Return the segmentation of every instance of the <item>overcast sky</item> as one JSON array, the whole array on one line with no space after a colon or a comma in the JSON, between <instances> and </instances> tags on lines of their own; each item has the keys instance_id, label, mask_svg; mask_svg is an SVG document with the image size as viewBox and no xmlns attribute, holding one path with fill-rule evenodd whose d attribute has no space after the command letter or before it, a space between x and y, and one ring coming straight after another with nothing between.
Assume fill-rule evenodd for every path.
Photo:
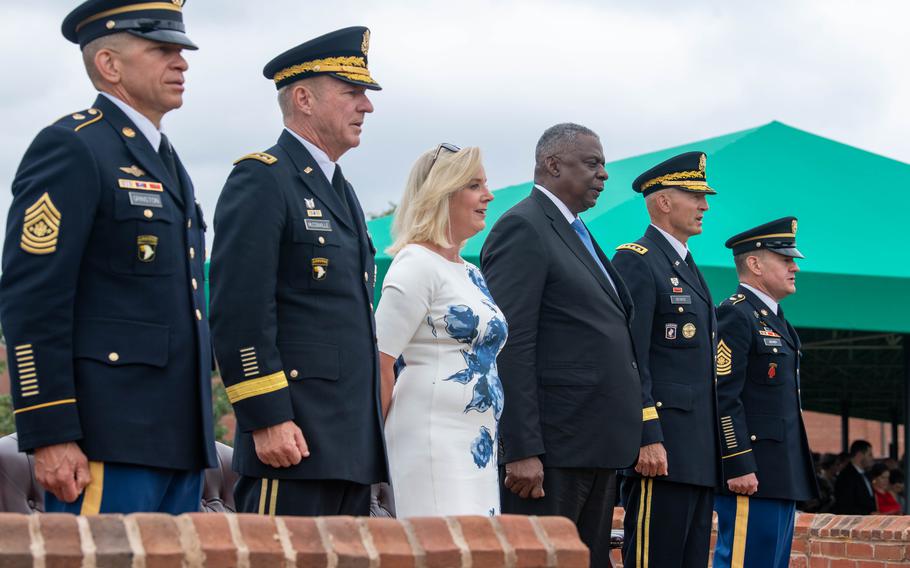
<instances>
[{"instance_id":1,"label":"overcast sky","mask_svg":"<svg viewBox=\"0 0 910 568\"><path fill-rule=\"evenodd\" d=\"M194 180L196 192L210 221L231 162L241 155L273 146L281 127L274 86L260 75L263 65L275 55L310 38L347 25L366 25L372 29L368 67L385 90L370 94L376 111L366 119L361 144L340 159L367 212L379 211L398 199L411 164L420 152L442 141L482 147L491 187L496 188L531 180L535 141L546 127L565 120L586 124L601 135L608 161L760 125L775 120L910 163L910 76L908 70L910 2L810 0L748 2L712 0L600 1L477 0L433 1L189 0L183 12L189 35L202 49L186 53L190 65L184 107L167 115L163 125ZM0 186L0 208L9 209L9 188L22 155L37 132L60 116L89 107L96 96L84 73L77 46L66 41L59 32L62 19L77 2L62 0L1 1L4 11L0 40L4 74L0 87Z\"/></svg>"}]
</instances>

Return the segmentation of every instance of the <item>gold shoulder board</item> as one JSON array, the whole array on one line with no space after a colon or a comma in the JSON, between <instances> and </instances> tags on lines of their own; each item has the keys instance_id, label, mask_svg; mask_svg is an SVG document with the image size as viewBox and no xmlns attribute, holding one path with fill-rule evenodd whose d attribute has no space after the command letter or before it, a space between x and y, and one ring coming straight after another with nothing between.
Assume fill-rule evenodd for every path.
<instances>
[{"instance_id":1,"label":"gold shoulder board","mask_svg":"<svg viewBox=\"0 0 910 568\"><path fill-rule=\"evenodd\" d=\"M628 243L627 244L623 244L614 249L618 251L625 250L629 250L637 253L644 256L649 250L645 247L636 243Z\"/></svg>"},{"instance_id":2,"label":"gold shoulder board","mask_svg":"<svg viewBox=\"0 0 910 568\"><path fill-rule=\"evenodd\" d=\"M745 296L742 294L738 294L731 296L729 299L732 303L734 305L745 300Z\"/></svg>"},{"instance_id":3,"label":"gold shoulder board","mask_svg":"<svg viewBox=\"0 0 910 568\"><path fill-rule=\"evenodd\" d=\"M277 162L279 160L277 158L267 153L261 152L254 152L241 157L233 162L233 165L236 165L241 162L247 160L251 159L259 161L267 165L271 165Z\"/></svg>"}]
</instances>

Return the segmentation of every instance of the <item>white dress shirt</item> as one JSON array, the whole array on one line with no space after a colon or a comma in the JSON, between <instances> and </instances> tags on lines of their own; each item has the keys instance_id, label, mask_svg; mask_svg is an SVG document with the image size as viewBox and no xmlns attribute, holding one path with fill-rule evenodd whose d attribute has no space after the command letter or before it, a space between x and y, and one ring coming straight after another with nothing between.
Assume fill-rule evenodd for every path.
<instances>
[{"instance_id":1,"label":"white dress shirt","mask_svg":"<svg viewBox=\"0 0 910 568\"><path fill-rule=\"evenodd\" d=\"M664 236L674 249L682 260L685 261L689 251L686 244L684 244L677 239L672 235L666 231L652 223L651 225L656 229Z\"/></svg>"},{"instance_id":2,"label":"white dress shirt","mask_svg":"<svg viewBox=\"0 0 910 568\"><path fill-rule=\"evenodd\" d=\"M100 93L106 97L120 109L135 125L151 145L153 149L157 152L159 148L161 139L161 133L149 119L118 98L105 92Z\"/></svg>"},{"instance_id":3,"label":"white dress shirt","mask_svg":"<svg viewBox=\"0 0 910 568\"><path fill-rule=\"evenodd\" d=\"M295 138L301 142L314 159L329 183L331 185L336 167L336 162L333 162L324 151L311 142L287 127L287 131L292 134Z\"/></svg>"},{"instance_id":4,"label":"white dress shirt","mask_svg":"<svg viewBox=\"0 0 910 568\"><path fill-rule=\"evenodd\" d=\"M770 310L776 315L778 314L778 308L779 304L769 296L765 293L759 290L754 287L744 283L740 282L740 285L744 287L754 293L759 299L763 301Z\"/></svg>"}]
</instances>

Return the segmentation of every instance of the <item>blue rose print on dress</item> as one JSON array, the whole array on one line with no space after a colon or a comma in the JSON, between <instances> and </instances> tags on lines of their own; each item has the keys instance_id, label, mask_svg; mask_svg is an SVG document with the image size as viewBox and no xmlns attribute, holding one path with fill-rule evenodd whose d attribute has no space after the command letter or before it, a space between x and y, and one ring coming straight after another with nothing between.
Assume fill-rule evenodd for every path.
<instances>
[{"instance_id":1,"label":"blue rose print on dress","mask_svg":"<svg viewBox=\"0 0 910 568\"><path fill-rule=\"evenodd\" d=\"M431 316L427 316L426 322L429 327L434 338L437 337L437 332L435 327Z\"/></svg>"},{"instance_id":2,"label":"blue rose print on dress","mask_svg":"<svg viewBox=\"0 0 910 568\"><path fill-rule=\"evenodd\" d=\"M504 321L494 317L489 322L483 338L476 343L472 352L463 352L469 368L452 376L454 377L464 373L479 377L474 387L472 399L465 408L465 412L472 410L484 412L493 407L497 421L500 417L503 407L504 396L502 387L496 367L496 357L507 338L507 327Z\"/></svg>"},{"instance_id":3,"label":"blue rose print on dress","mask_svg":"<svg viewBox=\"0 0 910 568\"><path fill-rule=\"evenodd\" d=\"M471 308L465 305L453 305L448 307L448 313L444 317L446 331L450 337L461 343L470 344L474 341L478 334L479 316L476 316Z\"/></svg>"},{"instance_id":4,"label":"blue rose print on dress","mask_svg":"<svg viewBox=\"0 0 910 568\"><path fill-rule=\"evenodd\" d=\"M493 441L491 432L486 426L481 426L479 435L474 440L471 445L471 452L476 466L481 470L488 465L492 457L493 449Z\"/></svg>"},{"instance_id":5,"label":"blue rose print on dress","mask_svg":"<svg viewBox=\"0 0 910 568\"><path fill-rule=\"evenodd\" d=\"M484 295L488 301L483 303L495 312L495 303L481 272L473 267L469 267L467 272L470 280Z\"/></svg>"}]
</instances>

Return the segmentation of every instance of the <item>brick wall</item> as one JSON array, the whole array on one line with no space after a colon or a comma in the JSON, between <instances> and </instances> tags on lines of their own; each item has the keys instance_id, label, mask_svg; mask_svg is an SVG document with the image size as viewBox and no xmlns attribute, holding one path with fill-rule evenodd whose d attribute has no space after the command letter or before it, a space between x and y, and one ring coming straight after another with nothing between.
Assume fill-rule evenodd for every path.
<instances>
[{"instance_id":1,"label":"brick wall","mask_svg":"<svg viewBox=\"0 0 910 568\"><path fill-rule=\"evenodd\" d=\"M30 515L0 514L0 564L3 568L124 567L166 568L219 567L258 568L286 567L309 568L545 568L588 568L588 552L571 521L557 517L524 517L520 516L427 518L407 520L341 517L310 518L206 513L174 516L157 514L109 515L86 517L58 514Z\"/></svg>"},{"instance_id":2,"label":"brick wall","mask_svg":"<svg viewBox=\"0 0 910 568\"><path fill-rule=\"evenodd\" d=\"M790 568L893 568L910 566L910 516L840 516L828 514L799 514L796 521L790 564ZM614 511L613 528L622 529L623 510L617 507ZM622 568L621 556L618 550L612 554L616 568ZM712 551L716 538L716 522L712 532L711 545Z\"/></svg>"}]
</instances>

